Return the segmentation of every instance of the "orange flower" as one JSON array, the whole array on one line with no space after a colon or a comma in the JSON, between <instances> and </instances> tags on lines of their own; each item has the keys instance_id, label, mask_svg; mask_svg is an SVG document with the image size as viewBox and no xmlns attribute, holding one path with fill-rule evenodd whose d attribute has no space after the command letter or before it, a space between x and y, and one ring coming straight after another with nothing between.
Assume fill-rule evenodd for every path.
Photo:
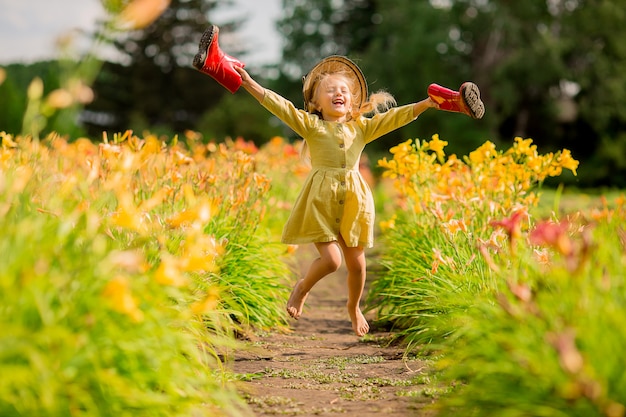
<instances>
[{"instance_id":1,"label":"orange flower","mask_svg":"<svg viewBox=\"0 0 626 417\"><path fill-rule=\"evenodd\" d=\"M144 156L148 155L159 154L165 145L154 135L150 135L145 138L143 148L142 146L141 151Z\"/></svg>"},{"instance_id":2,"label":"orange flower","mask_svg":"<svg viewBox=\"0 0 626 417\"><path fill-rule=\"evenodd\" d=\"M184 153L180 151L177 150L172 152L174 153L172 154L174 163L178 166L190 164L194 162L192 158L188 156Z\"/></svg>"},{"instance_id":3,"label":"orange flower","mask_svg":"<svg viewBox=\"0 0 626 417\"><path fill-rule=\"evenodd\" d=\"M193 222L197 219L197 214L195 210L191 210L183 209L183 210L169 217L166 221L170 228L177 228L185 224L189 224Z\"/></svg>"},{"instance_id":4,"label":"orange flower","mask_svg":"<svg viewBox=\"0 0 626 417\"><path fill-rule=\"evenodd\" d=\"M211 218L219 209L217 201L204 198L197 201L193 201L193 206L183 210L170 216L166 221L169 227L174 228L194 224L192 223L204 224L208 223Z\"/></svg>"},{"instance_id":5,"label":"orange flower","mask_svg":"<svg viewBox=\"0 0 626 417\"><path fill-rule=\"evenodd\" d=\"M118 196L118 207L111 217L113 223L120 227L133 230L144 234L148 229L145 220L145 215L135 206L132 194L125 192Z\"/></svg>"},{"instance_id":6,"label":"orange flower","mask_svg":"<svg viewBox=\"0 0 626 417\"><path fill-rule=\"evenodd\" d=\"M202 314L207 313L216 309L219 305L220 296L219 289L213 285L207 292L206 296L201 300L194 302L191 306L191 311L195 314Z\"/></svg>"},{"instance_id":7,"label":"orange flower","mask_svg":"<svg viewBox=\"0 0 626 417\"><path fill-rule=\"evenodd\" d=\"M155 278L156 282L162 285L177 287L182 287L188 284L188 280L182 272L177 259L172 256L166 254L163 255L160 263L155 273Z\"/></svg>"},{"instance_id":8,"label":"orange flower","mask_svg":"<svg viewBox=\"0 0 626 417\"><path fill-rule=\"evenodd\" d=\"M118 156L122 154L122 149L117 145L113 145L106 143L102 143L99 145L100 155L106 159L117 159Z\"/></svg>"},{"instance_id":9,"label":"orange flower","mask_svg":"<svg viewBox=\"0 0 626 417\"><path fill-rule=\"evenodd\" d=\"M3 131L0 131L0 136L2 147L3 148L15 148L18 146L16 142L13 141L13 136Z\"/></svg>"},{"instance_id":10,"label":"orange flower","mask_svg":"<svg viewBox=\"0 0 626 417\"><path fill-rule=\"evenodd\" d=\"M545 249L541 250L535 249L533 252L534 258L538 263L543 265L547 265L550 263L550 259L548 251Z\"/></svg>"},{"instance_id":11,"label":"orange flower","mask_svg":"<svg viewBox=\"0 0 626 417\"><path fill-rule=\"evenodd\" d=\"M103 296L108 299L108 301L112 309L128 316L135 322L141 322L144 318L143 312L138 308L136 300L133 296L128 284L128 280L124 277L119 276L108 282L103 291Z\"/></svg>"},{"instance_id":12,"label":"orange flower","mask_svg":"<svg viewBox=\"0 0 626 417\"><path fill-rule=\"evenodd\" d=\"M499 272L501 270L500 269L491 256L487 247L481 243L478 247L478 249L483 258L491 270L495 272Z\"/></svg>"},{"instance_id":13,"label":"orange flower","mask_svg":"<svg viewBox=\"0 0 626 417\"><path fill-rule=\"evenodd\" d=\"M388 230L389 229L395 229L395 223L397 219L397 215L393 214L391 218L389 220L385 221L380 221L379 224L380 227L383 232Z\"/></svg>"},{"instance_id":14,"label":"orange flower","mask_svg":"<svg viewBox=\"0 0 626 417\"><path fill-rule=\"evenodd\" d=\"M165 199L168 191L164 189L160 189L152 195L149 199L142 201L138 209L143 212L147 212L162 204L163 200Z\"/></svg>"},{"instance_id":15,"label":"orange flower","mask_svg":"<svg viewBox=\"0 0 626 417\"><path fill-rule=\"evenodd\" d=\"M514 212L511 217L498 221L491 221L490 224L493 227L500 227L505 230L508 236L510 252L513 256L516 251L517 240L521 237L521 223L523 219L527 218L528 214L526 213L525 209L519 209Z\"/></svg>"},{"instance_id":16,"label":"orange flower","mask_svg":"<svg viewBox=\"0 0 626 417\"><path fill-rule=\"evenodd\" d=\"M241 137L237 137L234 144L235 149L240 150L250 155L258 153L258 149L254 143L254 142L250 141L246 141Z\"/></svg>"},{"instance_id":17,"label":"orange flower","mask_svg":"<svg viewBox=\"0 0 626 417\"><path fill-rule=\"evenodd\" d=\"M511 292L515 297L521 301L526 303L530 301L532 297L532 290L528 284L522 283L514 283L508 280L507 284Z\"/></svg>"},{"instance_id":18,"label":"orange flower","mask_svg":"<svg viewBox=\"0 0 626 417\"><path fill-rule=\"evenodd\" d=\"M432 248L433 254L433 261L431 269L431 273L435 274L437 272L439 265L443 264L450 267L454 270L455 269L454 260L449 256L445 256L440 250L436 248Z\"/></svg>"},{"instance_id":19,"label":"orange flower","mask_svg":"<svg viewBox=\"0 0 626 417\"><path fill-rule=\"evenodd\" d=\"M183 271L206 272L216 272L220 270L216 262L217 258L222 255L225 251L224 247L212 236L208 236L201 233L196 233L192 231L187 237L182 247L182 253L180 261L180 266Z\"/></svg>"},{"instance_id":20,"label":"orange flower","mask_svg":"<svg viewBox=\"0 0 626 417\"><path fill-rule=\"evenodd\" d=\"M442 224L442 226L446 231L452 235L453 235L460 230L463 232L467 232L467 225L465 221L463 220L455 219L451 219L451 220L447 222Z\"/></svg>"}]
</instances>

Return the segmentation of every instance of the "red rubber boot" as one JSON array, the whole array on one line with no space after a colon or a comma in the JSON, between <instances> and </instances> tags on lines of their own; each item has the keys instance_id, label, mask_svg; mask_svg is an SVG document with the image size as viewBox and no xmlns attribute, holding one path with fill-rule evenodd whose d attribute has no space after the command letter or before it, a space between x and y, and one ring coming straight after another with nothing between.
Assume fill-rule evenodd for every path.
<instances>
[{"instance_id":1,"label":"red rubber boot","mask_svg":"<svg viewBox=\"0 0 626 417\"><path fill-rule=\"evenodd\" d=\"M193 66L200 71L210 76L232 93L236 92L242 84L242 78L234 68L236 66L242 68L246 65L225 53L220 48L218 42L219 28L215 25L211 25L203 34L199 44L198 52L195 56L193 62Z\"/></svg>"},{"instance_id":2,"label":"red rubber boot","mask_svg":"<svg viewBox=\"0 0 626 417\"><path fill-rule=\"evenodd\" d=\"M478 119L483 117L485 110L484 105L480 97L480 91L476 84L469 82L464 82L461 86L458 92L441 86L437 84L431 84L428 88L428 95L437 105L440 110L463 113L473 118Z\"/></svg>"}]
</instances>

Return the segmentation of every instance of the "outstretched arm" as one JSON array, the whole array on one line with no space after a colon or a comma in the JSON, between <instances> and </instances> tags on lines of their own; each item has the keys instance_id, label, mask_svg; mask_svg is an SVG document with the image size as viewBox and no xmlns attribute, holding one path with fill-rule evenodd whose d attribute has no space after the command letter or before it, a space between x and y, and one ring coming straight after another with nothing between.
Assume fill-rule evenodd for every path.
<instances>
[{"instance_id":1,"label":"outstretched arm","mask_svg":"<svg viewBox=\"0 0 626 417\"><path fill-rule=\"evenodd\" d=\"M260 102L262 102L265 95L265 88L263 87L250 76L247 71L242 68L237 66L233 66L237 72L241 75L242 79L242 86L254 97Z\"/></svg>"},{"instance_id":2,"label":"outstretched arm","mask_svg":"<svg viewBox=\"0 0 626 417\"><path fill-rule=\"evenodd\" d=\"M436 108L437 106L435 102L429 97L414 104L413 107L413 114L414 118L418 117L419 115L429 108Z\"/></svg>"}]
</instances>

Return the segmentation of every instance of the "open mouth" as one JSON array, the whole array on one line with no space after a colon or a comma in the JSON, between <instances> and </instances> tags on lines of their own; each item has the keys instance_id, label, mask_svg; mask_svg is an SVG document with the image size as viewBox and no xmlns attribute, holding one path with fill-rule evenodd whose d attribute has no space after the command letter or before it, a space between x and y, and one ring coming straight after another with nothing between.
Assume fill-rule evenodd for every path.
<instances>
[{"instance_id":1,"label":"open mouth","mask_svg":"<svg viewBox=\"0 0 626 417\"><path fill-rule=\"evenodd\" d=\"M335 99L331 102L335 105L344 105L345 103L343 99Z\"/></svg>"}]
</instances>

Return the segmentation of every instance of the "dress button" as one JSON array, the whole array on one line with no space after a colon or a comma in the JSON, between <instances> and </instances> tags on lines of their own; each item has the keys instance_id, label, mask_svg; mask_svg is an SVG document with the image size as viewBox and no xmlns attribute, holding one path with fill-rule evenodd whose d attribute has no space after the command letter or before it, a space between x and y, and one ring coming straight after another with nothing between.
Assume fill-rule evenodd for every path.
<instances>
[{"instance_id":1,"label":"dress button","mask_svg":"<svg viewBox=\"0 0 626 417\"><path fill-rule=\"evenodd\" d=\"M341 166L342 168L346 168L346 164L342 164Z\"/></svg>"},{"instance_id":2,"label":"dress button","mask_svg":"<svg viewBox=\"0 0 626 417\"><path fill-rule=\"evenodd\" d=\"M341 184L343 186L345 186L346 182L345 184L345 181L342 181Z\"/></svg>"},{"instance_id":3,"label":"dress button","mask_svg":"<svg viewBox=\"0 0 626 417\"><path fill-rule=\"evenodd\" d=\"M339 146L340 148L344 148L344 144L342 142Z\"/></svg>"},{"instance_id":4,"label":"dress button","mask_svg":"<svg viewBox=\"0 0 626 417\"><path fill-rule=\"evenodd\" d=\"M336 220L336 223L340 223L340 219L338 217Z\"/></svg>"},{"instance_id":5,"label":"dress button","mask_svg":"<svg viewBox=\"0 0 626 417\"><path fill-rule=\"evenodd\" d=\"M344 204L344 201L343 200L339 200L339 204L342 205Z\"/></svg>"}]
</instances>

